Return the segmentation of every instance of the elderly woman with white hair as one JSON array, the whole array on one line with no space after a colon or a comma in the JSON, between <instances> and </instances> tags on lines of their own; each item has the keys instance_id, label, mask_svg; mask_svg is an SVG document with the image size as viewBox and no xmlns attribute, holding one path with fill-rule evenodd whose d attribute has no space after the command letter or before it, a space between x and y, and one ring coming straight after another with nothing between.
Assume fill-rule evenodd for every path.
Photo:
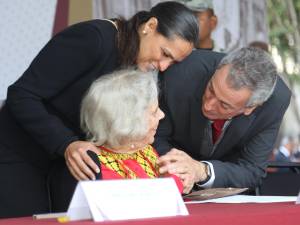
<instances>
[{"instance_id":1,"label":"elderly woman with white hair","mask_svg":"<svg viewBox=\"0 0 300 225\"><path fill-rule=\"evenodd\" d=\"M164 118L164 114L158 106L158 99L157 76L156 72L144 72L136 70L122 70L102 77L95 81L90 88L82 101L81 114L81 125L83 130L87 136L87 140L95 144L99 149L98 158L101 165L102 179L119 179L154 178L160 176L156 162L158 157L156 150L150 145L154 142L154 137L160 119ZM177 184L180 191L182 192L182 184L178 177L173 176Z\"/></svg>"}]
</instances>

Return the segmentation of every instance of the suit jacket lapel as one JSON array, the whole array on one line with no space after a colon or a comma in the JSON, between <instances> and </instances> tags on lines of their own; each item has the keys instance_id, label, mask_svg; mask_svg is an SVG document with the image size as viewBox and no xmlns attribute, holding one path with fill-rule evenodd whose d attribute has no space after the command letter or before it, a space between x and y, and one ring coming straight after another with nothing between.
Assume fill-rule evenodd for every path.
<instances>
[{"instance_id":1,"label":"suit jacket lapel","mask_svg":"<svg viewBox=\"0 0 300 225\"><path fill-rule=\"evenodd\" d=\"M233 145L234 146L239 142L251 125L254 120L257 114L253 113L248 116L246 116L242 115L235 118L234 118L228 126L223 136L215 150L213 155L215 159L216 158L220 157L225 153L227 153L228 149L233 149Z\"/></svg>"},{"instance_id":2,"label":"suit jacket lapel","mask_svg":"<svg viewBox=\"0 0 300 225\"><path fill-rule=\"evenodd\" d=\"M207 159L210 156L213 149L212 139L211 135L211 125L209 120L203 116L202 112L201 111L202 103L201 99L202 93L199 93L198 96L194 96L191 100L191 114L189 118L190 119L189 123L191 127L190 132L191 130L190 137L190 143L192 146L191 150L192 149L198 149L197 153L198 154L193 157L197 157L198 159L205 158Z\"/></svg>"}]
</instances>

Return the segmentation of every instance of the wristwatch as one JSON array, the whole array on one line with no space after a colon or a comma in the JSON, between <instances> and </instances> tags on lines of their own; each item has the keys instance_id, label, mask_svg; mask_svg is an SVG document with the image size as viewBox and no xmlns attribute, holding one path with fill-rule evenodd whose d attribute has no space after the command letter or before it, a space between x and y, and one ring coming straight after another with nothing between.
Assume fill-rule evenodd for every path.
<instances>
[{"instance_id":1,"label":"wristwatch","mask_svg":"<svg viewBox=\"0 0 300 225\"><path fill-rule=\"evenodd\" d=\"M205 168L204 167L206 175L206 179L201 181L196 184L198 185L202 185L206 183L210 180L211 176L211 172L209 164L205 162L201 162L204 164Z\"/></svg>"}]
</instances>

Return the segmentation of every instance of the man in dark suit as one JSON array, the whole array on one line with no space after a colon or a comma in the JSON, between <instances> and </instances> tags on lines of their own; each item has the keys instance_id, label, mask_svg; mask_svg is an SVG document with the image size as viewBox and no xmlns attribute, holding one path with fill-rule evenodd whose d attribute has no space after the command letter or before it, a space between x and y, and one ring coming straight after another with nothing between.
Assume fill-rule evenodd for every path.
<instances>
[{"instance_id":1,"label":"man in dark suit","mask_svg":"<svg viewBox=\"0 0 300 225\"><path fill-rule=\"evenodd\" d=\"M278 151L275 155L275 161L280 162L291 162L294 156L294 153L296 149L297 145L296 139L295 138L291 136L286 136L288 137L284 137L281 142L281 146L279 147Z\"/></svg>"},{"instance_id":2,"label":"man in dark suit","mask_svg":"<svg viewBox=\"0 0 300 225\"><path fill-rule=\"evenodd\" d=\"M161 173L175 173L183 180L186 193L190 191L195 184L201 187L246 187L253 188L259 185L261 179L265 174L268 158L272 150L282 118L289 104L291 93L277 73L275 65L267 53L259 49L253 48L243 48L226 56L222 54L203 50L196 50L183 62L173 66L162 74L161 79L162 96L159 104L167 116L161 122L158 129L154 146L162 156L159 160Z\"/></svg>"},{"instance_id":3,"label":"man in dark suit","mask_svg":"<svg viewBox=\"0 0 300 225\"><path fill-rule=\"evenodd\" d=\"M286 136L281 140L281 144L278 149L278 150L275 155L275 161L278 162L287 164L287 165L291 162L295 162L297 161L294 153L296 151L297 145L297 141L295 137L291 136ZM279 168L278 167L277 172L293 172L293 168L291 167L292 168L285 167L287 168L282 167L284 168Z\"/></svg>"}]
</instances>

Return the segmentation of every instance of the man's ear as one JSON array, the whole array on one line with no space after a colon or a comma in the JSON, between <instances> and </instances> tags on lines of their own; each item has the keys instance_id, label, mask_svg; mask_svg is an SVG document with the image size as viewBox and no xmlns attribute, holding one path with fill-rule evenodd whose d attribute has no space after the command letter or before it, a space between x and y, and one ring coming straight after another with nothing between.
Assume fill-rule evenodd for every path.
<instances>
[{"instance_id":1,"label":"man's ear","mask_svg":"<svg viewBox=\"0 0 300 225\"><path fill-rule=\"evenodd\" d=\"M150 33L156 31L158 25L158 21L157 18L153 17L152 17L145 23L143 31L144 29L146 33Z\"/></svg>"},{"instance_id":2,"label":"man's ear","mask_svg":"<svg viewBox=\"0 0 300 225\"><path fill-rule=\"evenodd\" d=\"M211 15L210 22L210 27L211 31L215 30L216 27L218 23L218 20L216 16L214 14L212 17Z\"/></svg>"},{"instance_id":3,"label":"man's ear","mask_svg":"<svg viewBox=\"0 0 300 225\"><path fill-rule=\"evenodd\" d=\"M243 113L243 114L247 116L251 114L256 108L258 105L257 105L250 107L246 107L246 108Z\"/></svg>"}]
</instances>

